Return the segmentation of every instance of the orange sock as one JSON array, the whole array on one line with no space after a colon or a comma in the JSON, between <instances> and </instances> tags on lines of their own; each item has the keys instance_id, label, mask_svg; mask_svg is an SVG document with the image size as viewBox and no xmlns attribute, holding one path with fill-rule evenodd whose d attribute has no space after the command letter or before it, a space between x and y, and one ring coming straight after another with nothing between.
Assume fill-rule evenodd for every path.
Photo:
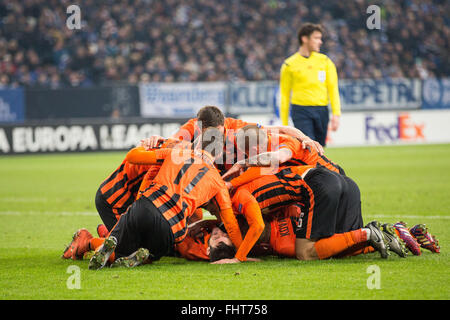
<instances>
[{"instance_id":1,"label":"orange sock","mask_svg":"<svg viewBox=\"0 0 450 320\"><path fill-rule=\"evenodd\" d=\"M105 238L92 238L90 241L90 246L91 250L95 250L94 251L104 243Z\"/></svg>"},{"instance_id":2,"label":"orange sock","mask_svg":"<svg viewBox=\"0 0 450 320\"><path fill-rule=\"evenodd\" d=\"M334 234L333 236L316 241L314 245L319 259L325 259L336 255L358 244L363 243L367 241L367 237L366 232L360 229L348 232L339 234Z\"/></svg>"},{"instance_id":3,"label":"orange sock","mask_svg":"<svg viewBox=\"0 0 450 320\"><path fill-rule=\"evenodd\" d=\"M368 246L366 243L362 243L358 245L356 245L344 251L337 256L335 256L340 258L343 257L353 256L361 254L365 254L370 253L376 251L372 246Z\"/></svg>"},{"instance_id":4,"label":"orange sock","mask_svg":"<svg viewBox=\"0 0 450 320\"><path fill-rule=\"evenodd\" d=\"M104 243L105 239L106 238L92 238L89 243L91 250L95 250L94 251ZM111 263L115 261L115 253L113 252L109 258L108 261Z\"/></svg>"}]
</instances>

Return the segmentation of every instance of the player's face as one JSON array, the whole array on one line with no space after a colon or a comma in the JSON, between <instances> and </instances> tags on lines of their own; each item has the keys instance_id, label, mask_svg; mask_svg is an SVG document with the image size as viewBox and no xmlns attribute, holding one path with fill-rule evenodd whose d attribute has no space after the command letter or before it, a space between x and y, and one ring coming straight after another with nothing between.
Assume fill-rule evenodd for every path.
<instances>
[{"instance_id":1,"label":"player's face","mask_svg":"<svg viewBox=\"0 0 450 320\"><path fill-rule=\"evenodd\" d=\"M318 31L314 31L308 38L306 45L307 45L310 51L312 51L319 52L322 44L322 33Z\"/></svg>"},{"instance_id":2,"label":"player's face","mask_svg":"<svg viewBox=\"0 0 450 320\"><path fill-rule=\"evenodd\" d=\"M219 229L220 228L214 227L216 228L213 228L209 242L209 245L212 247L217 247L220 242L224 242L227 245L231 246L233 245L228 235L224 232Z\"/></svg>"}]
</instances>

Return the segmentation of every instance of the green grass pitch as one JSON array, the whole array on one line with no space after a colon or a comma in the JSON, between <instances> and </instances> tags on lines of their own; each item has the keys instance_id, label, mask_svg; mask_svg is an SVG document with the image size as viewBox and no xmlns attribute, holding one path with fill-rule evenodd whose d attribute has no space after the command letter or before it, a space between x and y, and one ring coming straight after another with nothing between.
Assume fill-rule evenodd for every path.
<instances>
[{"instance_id":1,"label":"green grass pitch","mask_svg":"<svg viewBox=\"0 0 450 320\"><path fill-rule=\"evenodd\" d=\"M97 187L121 162L126 153L111 153L17 156L0 156L0 300L17 299L207 299L295 299L450 299L450 257L450 145L420 145L412 146L326 149L327 156L344 167L348 175L359 184L362 194L363 217L365 222L377 219L383 222L406 221L409 226L424 222L438 238L441 246L441 255L424 250L421 256L409 256L404 259L394 255L383 261L377 253L348 258L305 262L274 257L264 258L262 262L231 265L211 265L205 262L192 262L172 257L165 257L153 264L129 270L117 269L88 270L88 261L63 260L59 256L77 228L87 227L92 233L101 221L95 211L94 198ZM380 289L369 289L367 285L370 275L367 271L372 264L379 267ZM79 266L80 289L70 289L71 277L70 266Z\"/></svg>"}]
</instances>

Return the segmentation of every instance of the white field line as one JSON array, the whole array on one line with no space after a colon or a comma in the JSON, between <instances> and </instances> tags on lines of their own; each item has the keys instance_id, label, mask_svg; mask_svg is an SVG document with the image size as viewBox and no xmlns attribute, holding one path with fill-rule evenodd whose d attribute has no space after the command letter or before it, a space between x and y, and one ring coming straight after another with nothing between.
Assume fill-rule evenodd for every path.
<instances>
[{"instance_id":1,"label":"white field line","mask_svg":"<svg viewBox=\"0 0 450 320\"><path fill-rule=\"evenodd\" d=\"M7 215L13 215L17 216L26 215L40 215L71 216L98 216L98 213L93 211L74 211L76 212L66 211L53 212L51 211L36 211L30 210L32 211L0 211L0 216L2 215L6 216Z\"/></svg>"},{"instance_id":2,"label":"white field line","mask_svg":"<svg viewBox=\"0 0 450 320\"><path fill-rule=\"evenodd\" d=\"M28 197L24 198L20 197L2 197L1 199L0 197L0 202L8 202L19 203L23 203L28 202L26 203L33 202L49 202L49 199L44 197Z\"/></svg>"},{"instance_id":3,"label":"white field line","mask_svg":"<svg viewBox=\"0 0 450 320\"><path fill-rule=\"evenodd\" d=\"M388 215L382 214L378 215L372 214L368 214L370 215L363 215L363 217L382 218L394 218L401 219L399 218L406 219L421 219L440 220L438 219L446 220L450 219L450 215L429 215L431 216L425 215L402 215L394 214Z\"/></svg>"},{"instance_id":4,"label":"white field line","mask_svg":"<svg viewBox=\"0 0 450 320\"><path fill-rule=\"evenodd\" d=\"M28 211L0 211L0 216L14 215L18 216L25 215L49 215L72 216L98 216L98 213L94 211L37 211L32 210ZM366 218L368 217L378 219L382 218L407 219L418 219L441 220L450 220L450 215L410 215L388 214L378 214L380 215L373 214L372 214L362 216ZM209 218L214 217L209 213L204 211L203 218Z\"/></svg>"}]
</instances>

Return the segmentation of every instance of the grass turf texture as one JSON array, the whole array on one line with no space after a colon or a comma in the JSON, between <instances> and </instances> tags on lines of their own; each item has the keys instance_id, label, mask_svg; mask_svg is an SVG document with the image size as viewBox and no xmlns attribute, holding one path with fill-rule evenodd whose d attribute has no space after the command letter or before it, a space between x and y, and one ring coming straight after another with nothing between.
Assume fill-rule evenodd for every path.
<instances>
[{"instance_id":1,"label":"grass turf texture","mask_svg":"<svg viewBox=\"0 0 450 320\"><path fill-rule=\"evenodd\" d=\"M63 260L59 257L75 230L85 226L95 235L95 228L101 221L95 212L94 197L97 187L121 162L126 153L112 153L18 156L0 157L0 226L0 299L260 299L450 299L449 257L450 237L450 145L412 146L327 149L327 156L342 165L348 174L359 184L362 194L363 215L365 223L375 219L384 222L406 221L410 227L417 223L426 223L432 233L437 235L441 246L441 254L433 254L425 249L420 257L409 255L405 260L392 253L388 260L382 260L378 253L347 258L321 261L301 261L271 257L264 258L262 262L231 265L211 265L205 262L193 262L166 256L156 263L129 270L117 269L88 270L88 261ZM367 281L370 275L366 271L371 264L380 267L381 289L368 290ZM67 272L70 265L80 266L81 289L68 289L67 282L72 274Z\"/></svg>"}]
</instances>

